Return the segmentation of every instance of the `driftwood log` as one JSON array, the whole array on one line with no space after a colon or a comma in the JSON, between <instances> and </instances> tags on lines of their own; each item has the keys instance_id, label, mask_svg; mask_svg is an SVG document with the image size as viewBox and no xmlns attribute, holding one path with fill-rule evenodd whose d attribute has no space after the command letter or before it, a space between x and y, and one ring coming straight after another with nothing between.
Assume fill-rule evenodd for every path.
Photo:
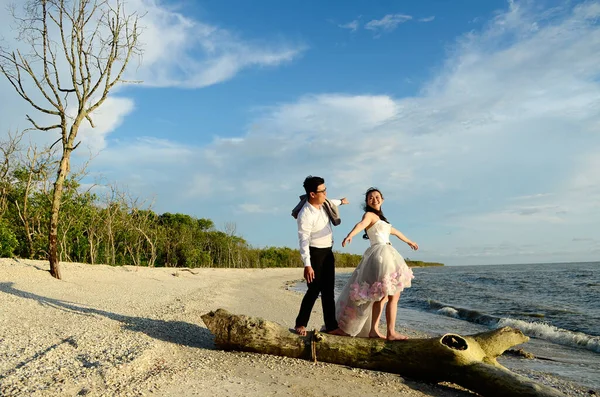
<instances>
[{"instance_id":1,"label":"driftwood log","mask_svg":"<svg viewBox=\"0 0 600 397\"><path fill-rule=\"evenodd\" d=\"M564 395L552 388L538 383L510 371L498 363L496 358L509 348L529 340L521 331L509 327L467 336L447 334L440 337L391 342L379 339L357 338L330 335L314 331L303 337L276 323L259 318L232 314L222 309L202 315L203 321L215 337L215 344L221 349L261 353L339 364L354 367L393 373L430 382L448 381L462 386L483 396L523 396L556 397Z\"/></svg>"}]
</instances>

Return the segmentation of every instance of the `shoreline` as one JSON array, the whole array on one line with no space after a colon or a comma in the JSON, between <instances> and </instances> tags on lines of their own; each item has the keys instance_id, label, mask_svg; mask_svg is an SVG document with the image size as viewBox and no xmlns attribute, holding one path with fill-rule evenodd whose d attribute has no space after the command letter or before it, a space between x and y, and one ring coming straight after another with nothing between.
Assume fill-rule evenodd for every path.
<instances>
[{"instance_id":1,"label":"shoreline","mask_svg":"<svg viewBox=\"0 0 600 397\"><path fill-rule=\"evenodd\" d=\"M212 336L200 318L202 314L221 308L236 313L265 318L291 328L302 297L301 293L289 290L289 286L302 279L301 268L253 269L197 269L117 267L62 262L63 280L55 280L48 274L46 261L0 259L0 307L0 394L7 396L42 396L65 395L110 396L170 395L187 396L242 396L286 395L291 396L387 396L400 393L410 396L470 396L474 395L451 384L435 385L411 380L392 374L274 356L216 350ZM308 329L319 328L322 321L321 306L316 303ZM354 270L341 268L340 272Z\"/></svg>"}]
</instances>

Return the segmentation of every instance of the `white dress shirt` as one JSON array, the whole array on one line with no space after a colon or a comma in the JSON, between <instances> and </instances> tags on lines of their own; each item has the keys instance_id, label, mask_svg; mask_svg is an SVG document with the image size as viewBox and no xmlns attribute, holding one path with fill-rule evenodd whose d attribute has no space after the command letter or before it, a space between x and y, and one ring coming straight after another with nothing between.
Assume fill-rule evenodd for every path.
<instances>
[{"instance_id":1,"label":"white dress shirt","mask_svg":"<svg viewBox=\"0 0 600 397\"><path fill-rule=\"evenodd\" d=\"M305 267L311 265L311 261L309 247L322 248L328 248L333 246L333 239L332 226L329 218L322 205L320 209L316 208L307 201L299 213L297 219L300 250L301 257ZM330 199L331 203L337 206L341 206L341 200L337 199Z\"/></svg>"}]
</instances>

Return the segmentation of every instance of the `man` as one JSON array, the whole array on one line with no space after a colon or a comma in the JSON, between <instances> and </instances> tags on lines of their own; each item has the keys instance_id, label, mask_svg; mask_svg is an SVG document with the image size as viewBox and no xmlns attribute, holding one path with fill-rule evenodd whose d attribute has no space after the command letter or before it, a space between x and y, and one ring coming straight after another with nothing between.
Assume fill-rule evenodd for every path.
<instances>
[{"instance_id":1,"label":"man","mask_svg":"<svg viewBox=\"0 0 600 397\"><path fill-rule=\"evenodd\" d=\"M335 278L335 261L332 249L333 241L332 220L339 224L339 219L337 213L337 206L350 203L346 198L327 200L326 188L324 178L309 175L304 182L304 187L306 194L306 201L297 215L298 232L300 252L304 265L304 277L307 282L308 289L302 301L299 313L295 323L295 329L298 334L304 337L307 333L306 327L308 323L313 306L320 292L325 324L325 332L337 335L344 335L343 331L338 328L335 313L334 284Z\"/></svg>"}]
</instances>

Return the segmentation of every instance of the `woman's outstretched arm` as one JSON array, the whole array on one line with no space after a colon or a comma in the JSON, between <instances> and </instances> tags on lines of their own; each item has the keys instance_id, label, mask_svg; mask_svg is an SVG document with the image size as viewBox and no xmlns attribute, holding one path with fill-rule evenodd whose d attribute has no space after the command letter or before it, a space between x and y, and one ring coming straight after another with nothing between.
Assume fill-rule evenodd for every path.
<instances>
[{"instance_id":1,"label":"woman's outstretched arm","mask_svg":"<svg viewBox=\"0 0 600 397\"><path fill-rule=\"evenodd\" d=\"M362 230L369 227L379 219L374 213L369 212L365 212L361 221L357 223L344 239L342 243L342 247L344 247L352 241L352 237L358 233Z\"/></svg>"},{"instance_id":2,"label":"woman's outstretched arm","mask_svg":"<svg viewBox=\"0 0 600 397\"><path fill-rule=\"evenodd\" d=\"M418 250L418 244L414 242L409 239L402 233L396 229L392 227L390 233L409 245L413 250Z\"/></svg>"}]
</instances>

